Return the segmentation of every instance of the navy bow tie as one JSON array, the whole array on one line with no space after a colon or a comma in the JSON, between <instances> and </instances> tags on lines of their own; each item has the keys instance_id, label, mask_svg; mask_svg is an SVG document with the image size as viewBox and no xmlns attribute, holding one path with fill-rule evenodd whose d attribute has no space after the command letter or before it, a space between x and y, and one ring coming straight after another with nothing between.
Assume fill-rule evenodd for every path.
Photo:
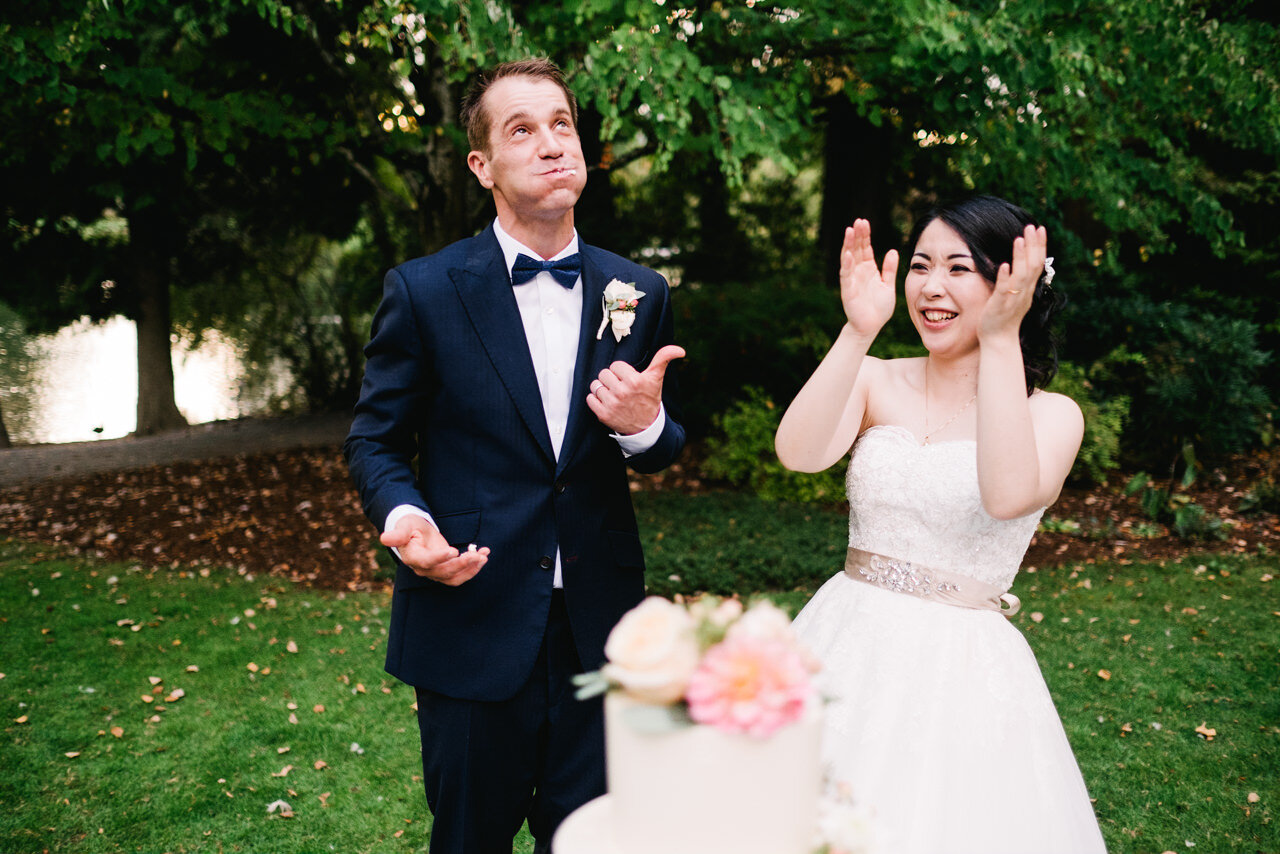
<instances>
[{"instance_id":1,"label":"navy bow tie","mask_svg":"<svg viewBox=\"0 0 1280 854\"><path fill-rule=\"evenodd\" d=\"M581 255L576 253L554 261L544 261L530 257L522 253L517 255L511 272L512 286L522 284L530 280L543 271L549 272L560 284L567 288L573 288L581 272Z\"/></svg>"}]
</instances>

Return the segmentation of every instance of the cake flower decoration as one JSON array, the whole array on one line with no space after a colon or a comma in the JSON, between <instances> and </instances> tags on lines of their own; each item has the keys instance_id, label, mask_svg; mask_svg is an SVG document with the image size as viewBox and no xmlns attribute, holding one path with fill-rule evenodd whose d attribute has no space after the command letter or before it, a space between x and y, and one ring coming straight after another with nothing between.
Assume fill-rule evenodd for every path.
<instances>
[{"instance_id":1,"label":"cake flower decoration","mask_svg":"<svg viewBox=\"0 0 1280 854\"><path fill-rule=\"evenodd\" d=\"M620 342L622 338L630 334L630 330L635 318L635 313L638 302L645 295L636 289L634 282L624 283L614 277L607 285L602 298L603 318L596 336L597 341L601 339L606 328L611 324L615 340Z\"/></svg>"},{"instance_id":2,"label":"cake flower decoration","mask_svg":"<svg viewBox=\"0 0 1280 854\"><path fill-rule=\"evenodd\" d=\"M799 642L785 612L763 599L745 608L739 600L705 596L686 604L651 596L623 616L608 637L605 649L607 663L599 671L576 676L580 699L617 689L639 704L629 709L632 724L647 731L663 731L701 723L728 732L744 733L763 738L801 717L818 696L814 683L818 662Z\"/></svg>"}]
</instances>

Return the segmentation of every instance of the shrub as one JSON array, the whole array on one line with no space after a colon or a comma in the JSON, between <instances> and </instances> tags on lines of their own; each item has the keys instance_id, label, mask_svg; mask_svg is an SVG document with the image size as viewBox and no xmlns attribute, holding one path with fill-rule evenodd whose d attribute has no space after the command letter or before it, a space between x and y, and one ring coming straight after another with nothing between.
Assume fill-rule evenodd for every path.
<instances>
[{"instance_id":1,"label":"shrub","mask_svg":"<svg viewBox=\"0 0 1280 854\"><path fill-rule=\"evenodd\" d=\"M1221 540L1226 538L1227 534L1222 520L1211 514L1201 505L1193 501L1187 494L1179 492L1171 487L1160 487L1152 481L1146 472L1139 472L1126 484L1125 493L1131 495L1137 493L1145 513L1154 521L1167 526L1182 540ZM1188 487L1194 478L1190 475L1184 475L1183 485ZM1195 470L1189 467L1188 472Z\"/></svg>"},{"instance_id":2,"label":"shrub","mask_svg":"<svg viewBox=\"0 0 1280 854\"><path fill-rule=\"evenodd\" d=\"M1263 381L1272 356L1258 347L1258 327L1250 321L1200 312L1188 305L1161 303L1139 296L1102 301L1096 313L1113 321L1112 339L1125 341L1089 371L1092 384L1112 399L1128 395L1132 402L1124 439L1125 451L1146 465L1167 465L1189 441L1202 456L1226 454L1245 450L1259 441L1271 403Z\"/></svg>"},{"instance_id":3,"label":"shrub","mask_svg":"<svg viewBox=\"0 0 1280 854\"><path fill-rule=\"evenodd\" d=\"M746 387L744 397L713 419L714 432L707 442L707 457L703 468L707 475L725 480L737 487L749 489L764 499L800 503L836 503L845 500L844 477L848 461L843 461L822 472L809 474L788 470L779 461L774 450L774 438L782 413L769 396L757 387Z\"/></svg>"},{"instance_id":4,"label":"shrub","mask_svg":"<svg viewBox=\"0 0 1280 854\"><path fill-rule=\"evenodd\" d=\"M1253 514L1266 513L1280 513L1280 483L1274 475L1266 475L1255 481L1242 498L1240 505L1241 512Z\"/></svg>"},{"instance_id":5,"label":"shrub","mask_svg":"<svg viewBox=\"0 0 1280 854\"><path fill-rule=\"evenodd\" d=\"M1058 374L1048 389L1071 397L1080 407L1084 416L1085 428L1082 443L1070 476L1072 480L1098 484L1106 482L1107 473L1120 467L1120 440L1129 414L1130 399L1125 394L1103 400L1088 377L1088 373L1084 368L1068 362L1059 364Z\"/></svg>"}]
</instances>

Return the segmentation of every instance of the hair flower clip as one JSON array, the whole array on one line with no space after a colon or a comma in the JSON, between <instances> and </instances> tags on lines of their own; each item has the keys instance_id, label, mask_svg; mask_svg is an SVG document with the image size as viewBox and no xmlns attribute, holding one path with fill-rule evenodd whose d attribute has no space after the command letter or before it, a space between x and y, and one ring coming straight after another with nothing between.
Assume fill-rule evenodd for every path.
<instances>
[{"instance_id":1,"label":"hair flower clip","mask_svg":"<svg viewBox=\"0 0 1280 854\"><path fill-rule=\"evenodd\" d=\"M1055 275L1055 271L1053 265L1054 257L1049 256L1045 258L1044 269L1044 282L1046 286L1050 285Z\"/></svg>"}]
</instances>

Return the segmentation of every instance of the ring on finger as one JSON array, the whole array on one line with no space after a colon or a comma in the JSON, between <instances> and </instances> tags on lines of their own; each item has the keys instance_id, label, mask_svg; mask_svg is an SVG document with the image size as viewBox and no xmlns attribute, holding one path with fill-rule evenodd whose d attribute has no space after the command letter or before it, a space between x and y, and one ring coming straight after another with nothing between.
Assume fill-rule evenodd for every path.
<instances>
[{"instance_id":1,"label":"ring on finger","mask_svg":"<svg viewBox=\"0 0 1280 854\"><path fill-rule=\"evenodd\" d=\"M1021 293L1021 289L1008 289L1004 292L1011 295L1016 295Z\"/></svg>"}]
</instances>

